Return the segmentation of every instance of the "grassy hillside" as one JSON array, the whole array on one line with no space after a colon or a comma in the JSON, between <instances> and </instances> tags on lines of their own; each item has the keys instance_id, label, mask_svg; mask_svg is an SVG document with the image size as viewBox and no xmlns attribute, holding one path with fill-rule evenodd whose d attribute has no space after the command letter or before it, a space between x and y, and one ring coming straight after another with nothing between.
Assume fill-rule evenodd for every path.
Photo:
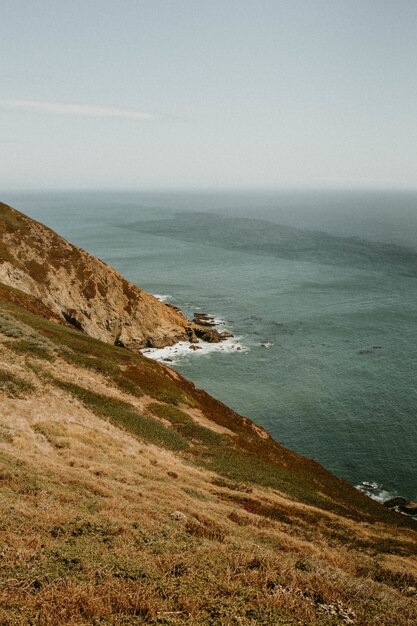
<instances>
[{"instance_id":1,"label":"grassy hillside","mask_svg":"<svg viewBox=\"0 0 417 626\"><path fill-rule=\"evenodd\" d=\"M0 289L0 446L2 486L0 624L397 624L417 624L417 547L415 526L411 519L389 512L316 464L280 446L262 429L221 404L170 369L123 348L105 344L58 322L36 299L3 285Z\"/></svg>"}]
</instances>

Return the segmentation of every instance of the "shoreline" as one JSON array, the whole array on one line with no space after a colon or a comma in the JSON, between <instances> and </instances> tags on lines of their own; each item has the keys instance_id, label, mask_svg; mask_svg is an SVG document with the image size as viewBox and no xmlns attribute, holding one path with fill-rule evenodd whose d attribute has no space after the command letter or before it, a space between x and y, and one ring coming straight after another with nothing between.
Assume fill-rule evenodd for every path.
<instances>
[{"instance_id":1,"label":"shoreline","mask_svg":"<svg viewBox=\"0 0 417 626\"><path fill-rule=\"evenodd\" d=\"M412 519L417 520L417 504L402 496L401 496L396 492L388 492L380 483L364 481L353 486L366 496L378 502L387 508L399 514L401 514Z\"/></svg>"},{"instance_id":2,"label":"shoreline","mask_svg":"<svg viewBox=\"0 0 417 626\"><path fill-rule=\"evenodd\" d=\"M217 343L211 343L200 340L196 343L185 341L179 342L173 345L162 348L144 348L139 352L148 358L170 364L175 364L180 359L188 356L201 355L207 355L216 352L239 353L243 354L248 352L249 348L240 343L238 337L229 338Z\"/></svg>"},{"instance_id":3,"label":"shoreline","mask_svg":"<svg viewBox=\"0 0 417 626\"><path fill-rule=\"evenodd\" d=\"M218 333L227 333L227 336L216 342L212 342L201 339L194 341L180 341L171 346L167 346L162 348L144 348L139 352L148 358L168 364L175 364L181 359L195 355L207 355L215 352L238 353L246 353L250 350L241 341L242 337L236 337L227 331L227 322L212 315L199 312L194 315L203 317L208 321L204 325ZM154 296L164 302L172 297L168 295L164 295L154 294ZM198 311L200 307L195 307Z\"/></svg>"}]
</instances>

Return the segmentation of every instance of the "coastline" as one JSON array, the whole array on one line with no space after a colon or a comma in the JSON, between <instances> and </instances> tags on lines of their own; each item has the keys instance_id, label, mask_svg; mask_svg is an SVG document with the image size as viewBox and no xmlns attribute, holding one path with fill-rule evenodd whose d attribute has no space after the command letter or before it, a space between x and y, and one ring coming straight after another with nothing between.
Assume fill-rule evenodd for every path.
<instances>
[{"instance_id":1,"label":"coastline","mask_svg":"<svg viewBox=\"0 0 417 626\"><path fill-rule=\"evenodd\" d=\"M215 342L210 342L200 338L196 341L179 341L173 345L160 348L145 348L140 350L141 354L153 360L159 361L169 365L177 363L179 359L195 355L204 356L216 352L238 353L243 354L248 352L249 348L242 343L242 337L234 336L228 328L226 321L209 314L200 311L195 313L194 319L200 317L207 320L204 325L208 328L217 332L221 339ZM173 297L169 295L152 294L162 302L166 302ZM199 310L199 306L194 308ZM222 334L227 335L222 338Z\"/></svg>"}]
</instances>

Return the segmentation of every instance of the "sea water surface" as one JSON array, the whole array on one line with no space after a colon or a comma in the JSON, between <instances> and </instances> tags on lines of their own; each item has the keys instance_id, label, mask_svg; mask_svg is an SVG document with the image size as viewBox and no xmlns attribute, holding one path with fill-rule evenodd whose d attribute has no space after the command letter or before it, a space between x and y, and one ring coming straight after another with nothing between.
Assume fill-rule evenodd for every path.
<instances>
[{"instance_id":1,"label":"sea water surface","mask_svg":"<svg viewBox=\"0 0 417 626\"><path fill-rule=\"evenodd\" d=\"M171 365L201 387L266 428L281 443L316 460L351 483L374 482L373 495L384 497L399 494L417 501L417 192L329 191L191 193L187 192L90 192L6 193L3 199L115 267L131 281L181 307L191 317L195 311L204 311L223 321L236 338L216 351L179 351Z\"/></svg>"}]
</instances>

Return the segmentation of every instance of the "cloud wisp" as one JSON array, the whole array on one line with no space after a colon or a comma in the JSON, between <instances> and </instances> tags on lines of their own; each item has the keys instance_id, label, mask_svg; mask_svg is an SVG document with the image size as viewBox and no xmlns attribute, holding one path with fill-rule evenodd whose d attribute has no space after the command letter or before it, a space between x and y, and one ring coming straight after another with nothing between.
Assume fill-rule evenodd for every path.
<instances>
[{"instance_id":1,"label":"cloud wisp","mask_svg":"<svg viewBox=\"0 0 417 626\"><path fill-rule=\"evenodd\" d=\"M88 105L61 103L44 101L20 100L16 100L0 99L0 108L11 110L20 111L61 115L98 118L119 118L145 120L156 120L160 118L158 114L117 107L97 105Z\"/></svg>"}]
</instances>

